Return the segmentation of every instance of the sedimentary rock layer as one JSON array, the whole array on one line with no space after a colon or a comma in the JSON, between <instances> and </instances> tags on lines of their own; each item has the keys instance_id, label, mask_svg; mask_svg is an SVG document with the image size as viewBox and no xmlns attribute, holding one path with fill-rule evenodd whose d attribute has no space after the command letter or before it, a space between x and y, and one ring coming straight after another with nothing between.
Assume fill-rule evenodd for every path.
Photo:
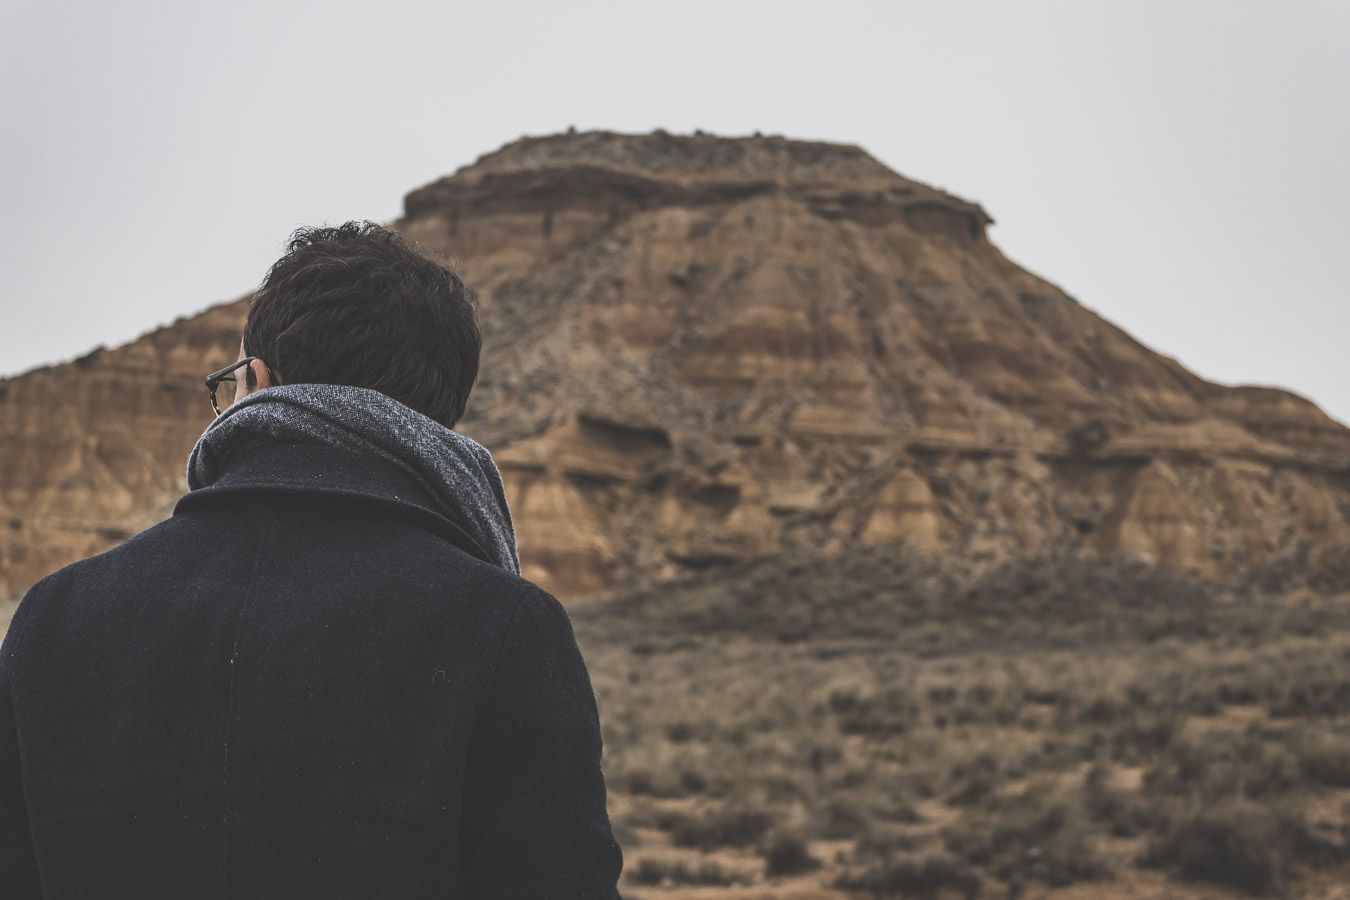
<instances>
[{"instance_id":1,"label":"sedimentary rock layer","mask_svg":"<svg viewBox=\"0 0 1350 900\"><path fill-rule=\"evenodd\" d=\"M1293 553L1310 560L1350 543L1350 431L1302 397L1276 388L1216 385L1146 347L1047 281L1009 261L986 235L992 220L979 205L899 176L855 146L754 137L586 132L520 139L407 196L404 215L390 224L463 273L478 291L485 344L480 379L460 429L491 448L503 472L527 576L568 599L591 597L702 567L778 552L831 555L850 545L904 540L979 562L1071 544L1217 574ZM185 318L125 345L0 381L0 592L18 592L49 569L106 547L165 515L182 491L186 452L211 416L200 378L235 357L246 297Z\"/></svg>"}]
</instances>

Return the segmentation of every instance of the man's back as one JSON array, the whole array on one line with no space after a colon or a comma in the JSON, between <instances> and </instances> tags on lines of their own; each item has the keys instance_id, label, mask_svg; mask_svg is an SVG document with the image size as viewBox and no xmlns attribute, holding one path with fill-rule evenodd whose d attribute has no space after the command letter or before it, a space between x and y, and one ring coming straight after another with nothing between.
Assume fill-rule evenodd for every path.
<instances>
[{"instance_id":1,"label":"man's back","mask_svg":"<svg viewBox=\"0 0 1350 900\"><path fill-rule=\"evenodd\" d=\"M24 865L34 866L45 896L270 896L613 897L622 859L606 813L599 725L592 687L565 611L551 594L477 557L403 472L374 459L354 468L350 454L317 445L274 443L240 454L217 485L185 495L172 517L105 553L60 569L32 588L16 614L0 662L0 896L21 897Z\"/></svg>"}]
</instances>

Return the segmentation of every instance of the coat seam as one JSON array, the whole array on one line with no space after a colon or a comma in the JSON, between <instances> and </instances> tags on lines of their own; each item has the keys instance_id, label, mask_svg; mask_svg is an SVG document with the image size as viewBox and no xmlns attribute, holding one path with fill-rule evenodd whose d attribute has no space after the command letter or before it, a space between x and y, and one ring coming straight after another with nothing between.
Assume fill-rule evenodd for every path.
<instances>
[{"instance_id":1,"label":"coat seam","mask_svg":"<svg viewBox=\"0 0 1350 900\"><path fill-rule=\"evenodd\" d=\"M221 865L222 869L223 895L229 897L229 866L231 799L229 772L229 746L235 696L235 662L238 656L240 634L245 615L253 603L262 553L267 543L260 530L249 579L249 585L236 620L229 663L227 702L224 727L222 781L224 808L222 820L223 840Z\"/></svg>"},{"instance_id":2,"label":"coat seam","mask_svg":"<svg viewBox=\"0 0 1350 900\"><path fill-rule=\"evenodd\" d=\"M477 737L479 730L479 726L487 711L495 703L496 695L501 679L500 665L509 633L520 610L524 603L523 597L515 604L500 637L499 644L494 655L492 673L492 682L488 687L485 702L475 717L475 725L473 737Z\"/></svg>"},{"instance_id":3,"label":"coat seam","mask_svg":"<svg viewBox=\"0 0 1350 900\"><path fill-rule=\"evenodd\" d=\"M484 732L483 723L496 699L496 695L501 679L501 661L509 633L519 612L525 601L523 597L518 598L503 629L493 659L491 682L486 686L485 699L476 711L471 724L468 742L468 753L465 771L466 777L477 774L473 769L473 764L480 756L478 743ZM463 832L463 815L461 811L461 843ZM461 789L461 798L466 792Z\"/></svg>"},{"instance_id":4,"label":"coat seam","mask_svg":"<svg viewBox=\"0 0 1350 900\"><path fill-rule=\"evenodd\" d=\"M5 662L8 672L6 689L12 717L11 727L0 752L8 753L11 741L20 773L21 783L20 794L24 806L23 819L23 829L32 841L31 803L27 784L22 780L23 764L22 749L18 732L18 708L14 701L21 650L27 641L37 604L43 602L39 598L52 592L60 581L67 582L60 588L68 593L71 589L69 574L59 570L45 576L29 588L12 614L6 641L12 635L13 641L9 657ZM32 850L39 885L43 883L42 861L34 844Z\"/></svg>"},{"instance_id":5,"label":"coat seam","mask_svg":"<svg viewBox=\"0 0 1350 900\"><path fill-rule=\"evenodd\" d=\"M21 602L12 614L9 631L16 631L10 653L10 679L13 684L20 652L27 638L33 616L31 612L36 603L30 602ZM32 587L21 601L38 601L38 597L50 591L50 584L43 584L50 579L54 583L54 573L42 579ZM40 584L42 589L38 590Z\"/></svg>"}]
</instances>

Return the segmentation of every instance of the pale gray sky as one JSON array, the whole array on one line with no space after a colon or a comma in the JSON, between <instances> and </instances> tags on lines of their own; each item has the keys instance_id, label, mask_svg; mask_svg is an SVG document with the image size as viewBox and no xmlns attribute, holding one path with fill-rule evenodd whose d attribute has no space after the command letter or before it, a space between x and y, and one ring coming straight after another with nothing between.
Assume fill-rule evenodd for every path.
<instances>
[{"instance_id":1,"label":"pale gray sky","mask_svg":"<svg viewBox=\"0 0 1350 900\"><path fill-rule=\"evenodd\" d=\"M1346 246L1350 184L1350 2L1028 2L735 2L310 2L79 2L0 0L0 376L72 358L101 343L112 345L254 288L296 225L398 215L403 194L515 138L577 127L744 135L753 132L857 143L898 172L981 203L997 221L989 234L1005 253L1155 348L1213 381L1284 386L1310 398L1343 422L1350 422L1350 254Z\"/></svg>"}]
</instances>

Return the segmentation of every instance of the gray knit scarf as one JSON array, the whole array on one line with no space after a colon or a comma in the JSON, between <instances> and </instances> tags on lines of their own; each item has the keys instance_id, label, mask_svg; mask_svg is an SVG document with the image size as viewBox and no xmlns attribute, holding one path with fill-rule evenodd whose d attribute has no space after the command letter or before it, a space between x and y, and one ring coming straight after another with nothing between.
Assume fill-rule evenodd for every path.
<instances>
[{"instance_id":1,"label":"gray knit scarf","mask_svg":"<svg viewBox=\"0 0 1350 900\"><path fill-rule=\"evenodd\" d=\"M381 392L372 389L321 383L294 383L260 389L231 404L205 430L192 449L187 462L187 482L191 490L211 484L220 474L221 463L240 445L267 439L336 445L359 454L371 454L390 461L415 478L433 496L443 512L484 548L497 566L519 575L520 567L513 526L500 474L489 451L478 443Z\"/></svg>"}]
</instances>

